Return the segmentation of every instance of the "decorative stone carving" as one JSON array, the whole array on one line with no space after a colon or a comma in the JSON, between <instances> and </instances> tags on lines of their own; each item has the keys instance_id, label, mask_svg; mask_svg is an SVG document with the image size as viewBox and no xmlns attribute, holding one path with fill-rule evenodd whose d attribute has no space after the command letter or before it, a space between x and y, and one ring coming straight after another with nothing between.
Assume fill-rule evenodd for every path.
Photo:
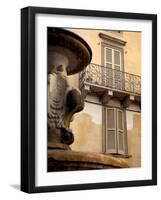
<instances>
[{"instance_id":1,"label":"decorative stone carving","mask_svg":"<svg viewBox=\"0 0 161 200\"><path fill-rule=\"evenodd\" d=\"M74 88L70 87L66 73L66 69L61 65L58 66L53 68L52 72L48 75L48 147L51 148L58 148L69 149L68 145L72 144L74 140L74 137L72 132L69 128L70 122L73 115L73 114L82 110L84 106L83 100L81 97L80 91Z\"/></svg>"},{"instance_id":2,"label":"decorative stone carving","mask_svg":"<svg viewBox=\"0 0 161 200\"><path fill-rule=\"evenodd\" d=\"M48 149L70 149L69 145L73 143L74 139L74 136L71 129L69 128L72 117L75 113L80 111L84 108L84 103L80 92L78 88L74 88L70 86L68 79L68 75L74 74L84 69L90 61L92 55L91 50L87 43L83 39L71 32L62 29L54 28L49 28L48 31Z\"/></svg>"}]
</instances>

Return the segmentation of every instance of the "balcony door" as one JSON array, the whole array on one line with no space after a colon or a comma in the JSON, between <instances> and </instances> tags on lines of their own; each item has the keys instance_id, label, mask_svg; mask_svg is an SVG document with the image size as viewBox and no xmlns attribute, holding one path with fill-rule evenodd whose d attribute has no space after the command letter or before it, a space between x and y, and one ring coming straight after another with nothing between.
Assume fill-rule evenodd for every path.
<instances>
[{"instance_id":1,"label":"balcony door","mask_svg":"<svg viewBox=\"0 0 161 200\"><path fill-rule=\"evenodd\" d=\"M122 52L120 50L108 47L104 47L104 67L103 71L104 75L104 82L105 86L110 87L117 89L123 89L123 79L122 58Z\"/></svg>"}]
</instances>

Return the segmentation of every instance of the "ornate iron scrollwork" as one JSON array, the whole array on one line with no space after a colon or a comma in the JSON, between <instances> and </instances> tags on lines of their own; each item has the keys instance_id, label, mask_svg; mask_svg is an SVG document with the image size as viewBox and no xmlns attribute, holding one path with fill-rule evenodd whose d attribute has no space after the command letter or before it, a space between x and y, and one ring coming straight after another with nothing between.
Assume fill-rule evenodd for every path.
<instances>
[{"instance_id":1,"label":"ornate iron scrollwork","mask_svg":"<svg viewBox=\"0 0 161 200\"><path fill-rule=\"evenodd\" d=\"M101 86L122 91L139 95L141 94L141 77L133 74L128 73L118 70L95 64L92 63L88 65L88 66L85 70L81 72L79 78L80 89L83 93L84 84L88 83L89 84L99 85L101 88Z\"/></svg>"}]
</instances>

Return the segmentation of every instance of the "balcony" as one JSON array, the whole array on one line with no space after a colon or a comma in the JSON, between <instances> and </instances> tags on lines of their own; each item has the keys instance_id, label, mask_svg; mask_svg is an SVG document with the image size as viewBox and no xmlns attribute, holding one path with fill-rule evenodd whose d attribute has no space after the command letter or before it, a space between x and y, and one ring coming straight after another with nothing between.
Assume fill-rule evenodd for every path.
<instances>
[{"instance_id":1,"label":"balcony","mask_svg":"<svg viewBox=\"0 0 161 200\"><path fill-rule=\"evenodd\" d=\"M91 63L84 71L80 73L79 80L79 86L81 91L84 96L86 92L87 93L93 93L98 96L102 96L105 92L111 91L114 95L114 96L118 97L122 100L123 99L125 99L125 97L132 97L137 101L141 102L141 77L133 74L128 73L118 70L106 67Z\"/></svg>"}]
</instances>

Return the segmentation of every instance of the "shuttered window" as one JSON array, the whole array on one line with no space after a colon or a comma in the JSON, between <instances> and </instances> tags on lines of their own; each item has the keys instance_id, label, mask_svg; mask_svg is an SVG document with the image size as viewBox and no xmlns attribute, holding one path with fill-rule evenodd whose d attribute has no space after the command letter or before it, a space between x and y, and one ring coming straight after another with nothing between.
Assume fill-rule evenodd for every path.
<instances>
[{"instance_id":1,"label":"shuttered window","mask_svg":"<svg viewBox=\"0 0 161 200\"><path fill-rule=\"evenodd\" d=\"M125 139L125 137L124 133L125 135L124 126L124 120L123 111L118 109L117 110L117 120L116 118L117 124L117 128L116 126L117 130L117 141L118 153L123 154L125 153L125 141L124 143Z\"/></svg>"},{"instance_id":2,"label":"shuttered window","mask_svg":"<svg viewBox=\"0 0 161 200\"><path fill-rule=\"evenodd\" d=\"M116 150L117 145L116 142L116 120L115 122L116 117L115 108L110 108L106 109L106 114L105 112L106 116L106 149L108 149L108 153L117 153Z\"/></svg>"},{"instance_id":3,"label":"shuttered window","mask_svg":"<svg viewBox=\"0 0 161 200\"><path fill-rule=\"evenodd\" d=\"M121 51L107 47L105 47L104 50L104 66L105 66L109 68L120 70L121 70L122 66L121 68Z\"/></svg>"},{"instance_id":4,"label":"shuttered window","mask_svg":"<svg viewBox=\"0 0 161 200\"><path fill-rule=\"evenodd\" d=\"M103 72L106 77L104 84L109 87L115 87L117 89L122 89L123 87L123 75L121 71L122 71L122 52L117 49L112 48L108 47L104 47L104 62L103 64L105 68L104 67Z\"/></svg>"},{"instance_id":5,"label":"shuttered window","mask_svg":"<svg viewBox=\"0 0 161 200\"><path fill-rule=\"evenodd\" d=\"M105 107L104 110L105 129L105 152L108 153L112 153L125 154L126 146L127 145L126 138L126 131L125 122L124 111L120 109L116 108L109 108Z\"/></svg>"}]
</instances>

